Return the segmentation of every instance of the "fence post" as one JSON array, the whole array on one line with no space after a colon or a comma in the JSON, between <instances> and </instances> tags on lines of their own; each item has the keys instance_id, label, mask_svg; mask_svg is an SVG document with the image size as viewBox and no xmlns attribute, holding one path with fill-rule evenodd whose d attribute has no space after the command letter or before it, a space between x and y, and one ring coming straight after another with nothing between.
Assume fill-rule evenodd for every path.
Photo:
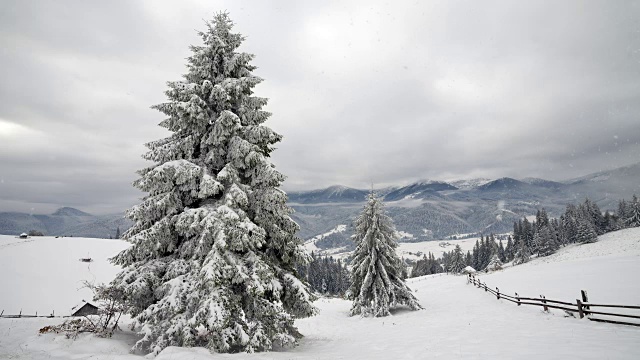
<instances>
[{"instance_id":1,"label":"fence post","mask_svg":"<svg viewBox=\"0 0 640 360\"><path fill-rule=\"evenodd\" d=\"M23 309L21 309L18 317L21 318L22 310Z\"/></svg>"},{"instance_id":2,"label":"fence post","mask_svg":"<svg viewBox=\"0 0 640 360\"><path fill-rule=\"evenodd\" d=\"M584 303L588 303L588 299L587 292L586 290L581 290L581 295L583 304ZM586 310L590 310L590 307L588 306L584 306L584 307ZM590 312L586 311L586 314L590 314L588 313Z\"/></svg>"},{"instance_id":3,"label":"fence post","mask_svg":"<svg viewBox=\"0 0 640 360\"><path fill-rule=\"evenodd\" d=\"M543 310L546 312L550 311L549 310L546 304L547 304L546 299L546 297L542 295L540 295L541 299L543 299L542 302L544 304L543 306Z\"/></svg>"},{"instance_id":4,"label":"fence post","mask_svg":"<svg viewBox=\"0 0 640 360\"><path fill-rule=\"evenodd\" d=\"M487 290L487 286L485 281L484 286L485 293Z\"/></svg>"},{"instance_id":5,"label":"fence post","mask_svg":"<svg viewBox=\"0 0 640 360\"><path fill-rule=\"evenodd\" d=\"M498 301L500 298L500 292L498 287L496 287L496 290L497 294L496 294Z\"/></svg>"},{"instance_id":6,"label":"fence post","mask_svg":"<svg viewBox=\"0 0 640 360\"><path fill-rule=\"evenodd\" d=\"M0 316L1 318L4 312L4 310L2 310L1 314L0 312Z\"/></svg>"},{"instance_id":7,"label":"fence post","mask_svg":"<svg viewBox=\"0 0 640 360\"><path fill-rule=\"evenodd\" d=\"M515 295L517 299L517 305L519 306L521 305L520 300L520 298L517 292L516 291Z\"/></svg>"},{"instance_id":8,"label":"fence post","mask_svg":"<svg viewBox=\"0 0 640 360\"><path fill-rule=\"evenodd\" d=\"M580 299L576 299L579 315L580 318L582 319L584 316L583 308L582 303Z\"/></svg>"}]
</instances>

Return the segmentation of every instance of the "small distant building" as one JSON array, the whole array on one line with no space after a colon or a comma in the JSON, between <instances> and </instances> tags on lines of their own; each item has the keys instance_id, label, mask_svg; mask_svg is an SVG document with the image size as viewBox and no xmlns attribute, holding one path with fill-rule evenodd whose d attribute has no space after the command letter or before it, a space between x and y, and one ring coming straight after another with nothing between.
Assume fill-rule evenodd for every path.
<instances>
[{"instance_id":1,"label":"small distant building","mask_svg":"<svg viewBox=\"0 0 640 360\"><path fill-rule=\"evenodd\" d=\"M72 312L72 316L78 316L97 315L98 313L98 307L90 303L83 300L82 302L75 306L71 308Z\"/></svg>"},{"instance_id":2,"label":"small distant building","mask_svg":"<svg viewBox=\"0 0 640 360\"><path fill-rule=\"evenodd\" d=\"M473 267L469 266L467 266L462 270L462 274L472 274L476 273L476 271Z\"/></svg>"},{"instance_id":3,"label":"small distant building","mask_svg":"<svg viewBox=\"0 0 640 360\"><path fill-rule=\"evenodd\" d=\"M19 235L19 238L22 239L26 239L28 238L28 234L27 233L23 233Z\"/></svg>"}]
</instances>

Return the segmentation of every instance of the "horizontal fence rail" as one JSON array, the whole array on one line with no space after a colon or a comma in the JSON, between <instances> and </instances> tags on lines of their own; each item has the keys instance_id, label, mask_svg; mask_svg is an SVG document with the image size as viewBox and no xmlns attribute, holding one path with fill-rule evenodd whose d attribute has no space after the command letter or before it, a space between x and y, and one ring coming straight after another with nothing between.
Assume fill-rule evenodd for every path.
<instances>
[{"instance_id":1,"label":"horizontal fence rail","mask_svg":"<svg viewBox=\"0 0 640 360\"><path fill-rule=\"evenodd\" d=\"M519 306L523 305L542 306L544 311L549 311L549 308L563 310L572 314L577 313L580 318L586 318L592 321L635 326L640 326L640 322L631 322L614 320L592 317L595 315L618 317L629 319L640 319L640 315L616 313L592 310L592 308L603 308L626 309L640 310L640 306L630 305L599 304L589 303L586 290L581 290L581 299L576 299L576 303L549 299L542 295L538 298L522 297L517 293L513 296L500 292L499 288L492 289L478 279L473 274L468 274L467 283L471 284L480 289L495 296L498 300L502 299L516 304Z\"/></svg>"},{"instance_id":2,"label":"horizontal fence rail","mask_svg":"<svg viewBox=\"0 0 640 360\"><path fill-rule=\"evenodd\" d=\"M23 315L21 310L19 314L15 315L4 314L4 310L3 309L1 313L0 311L0 318L9 318L13 319L20 318L62 318L73 317L68 315L64 316L56 316L54 311L52 311L52 313L48 315L38 315L37 311L34 315L30 315L24 314Z\"/></svg>"}]
</instances>

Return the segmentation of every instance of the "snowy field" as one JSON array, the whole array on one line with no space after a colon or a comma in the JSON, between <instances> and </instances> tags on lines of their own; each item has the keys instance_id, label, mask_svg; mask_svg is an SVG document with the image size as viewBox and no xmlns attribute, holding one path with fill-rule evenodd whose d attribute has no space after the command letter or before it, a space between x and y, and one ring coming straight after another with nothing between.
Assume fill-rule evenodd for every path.
<instances>
[{"instance_id":1,"label":"snowy field","mask_svg":"<svg viewBox=\"0 0 640 360\"><path fill-rule=\"evenodd\" d=\"M84 300L91 300L92 294L90 290L83 287L83 281L97 283L110 281L120 269L108 262L107 258L115 255L129 245L125 241L67 237L62 238L46 237L32 237L26 240L18 239L14 236L0 235L0 310L9 315L17 314L22 310L22 314L33 315L37 312L41 315L50 315L54 310L56 315L70 315L72 307ZM82 262L78 259L92 257L92 262Z\"/></svg>"},{"instance_id":2,"label":"snowy field","mask_svg":"<svg viewBox=\"0 0 640 360\"><path fill-rule=\"evenodd\" d=\"M438 240L408 243L400 243L397 251L400 256L406 259L417 260L421 259L423 255L427 255L430 251L436 258L440 258L445 251L449 252L453 250L456 245L460 245L465 255L467 251L471 251L479 237L457 240ZM306 241L304 245L308 252L313 251L324 256L331 256L337 259L342 259L348 257L353 252L345 250L347 247L323 250L316 246L315 242L323 237L336 232L340 231L335 229L340 229L346 225L342 225L325 234L319 235ZM506 246L506 240L503 240L503 246Z\"/></svg>"},{"instance_id":3,"label":"snowy field","mask_svg":"<svg viewBox=\"0 0 640 360\"><path fill-rule=\"evenodd\" d=\"M319 316L297 321L298 328L305 336L298 347L268 353L212 355L203 349L166 348L156 359L303 359L545 359L640 359L640 328L591 322L585 319L565 318L561 312L544 313L539 307L518 306L496 298L466 283L465 277L438 274L412 279L408 283L425 309L415 312L399 309L392 317L374 319L347 316L351 303L340 299L320 299L316 304L320 310ZM548 297L571 300L577 297L580 289L587 289L592 300L640 305L640 283L635 279L640 270L640 228L604 235L598 243L564 248L558 254L482 277L488 284L530 295L544 294ZM67 293L90 274L105 280L114 274L115 268L95 266L127 245L118 241L83 239L85 243L77 244L74 239L50 239L15 243L10 247L0 247L0 269L3 273L1 303L20 303L13 298L31 298L34 286L26 288L15 282L9 283L6 278L20 275L49 287L51 301L63 303L78 298ZM82 334L75 342L60 335L37 335L38 328L60 321L49 319L0 319L0 358L31 359L142 359L139 355L130 354L128 350L135 341L135 334L119 333L112 339L101 339ZM87 255L87 250L96 261L91 266L91 272L67 264ZM59 266L49 271L38 268L38 264L56 265L52 258L59 259ZM73 255L72 249L87 244ZM10 283L13 291L5 291ZM4 264L8 258L12 265Z\"/></svg>"}]
</instances>

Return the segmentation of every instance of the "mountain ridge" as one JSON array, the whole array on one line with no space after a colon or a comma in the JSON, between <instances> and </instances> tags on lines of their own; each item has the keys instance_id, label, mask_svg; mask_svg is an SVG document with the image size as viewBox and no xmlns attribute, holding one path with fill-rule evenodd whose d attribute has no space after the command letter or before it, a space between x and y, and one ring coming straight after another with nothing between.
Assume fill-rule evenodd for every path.
<instances>
[{"instance_id":1,"label":"mountain ridge","mask_svg":"<svg viewBox=\"0 0 640 360\"><path fill-rule=\"evenodd\" d=\"M449 182L434 180L422 180L403 186L391 186L374 190L383 200L399 231L409 235L402 241L421 241L465 233L510 231L514 220L534 214L539 209L545 207L551 216L558 216L568 203L582 202L588 196L604 210L615 210L619 199L628 199L634 194L640 194L640 163L594 173L560 182L536 178L517 179L506 177L491 180L482 178ZM325 233L341 224L351 224L360 211L370 191L341 185L334 185L326 188L307 191L288 192L289 204L295 211L291 216L301 227L299 236L306 239ZM0 212L0 234L14 235L32 230L36 230L52 236L62 235L106 238L115 236L117 227L123 233L132 223L121 214L102 215L96 216L71 207L61 207L51 214L35 215L17 212ZM342 237L349 242L350 230L332 236Z\"/></svg>"}]
</instances>

